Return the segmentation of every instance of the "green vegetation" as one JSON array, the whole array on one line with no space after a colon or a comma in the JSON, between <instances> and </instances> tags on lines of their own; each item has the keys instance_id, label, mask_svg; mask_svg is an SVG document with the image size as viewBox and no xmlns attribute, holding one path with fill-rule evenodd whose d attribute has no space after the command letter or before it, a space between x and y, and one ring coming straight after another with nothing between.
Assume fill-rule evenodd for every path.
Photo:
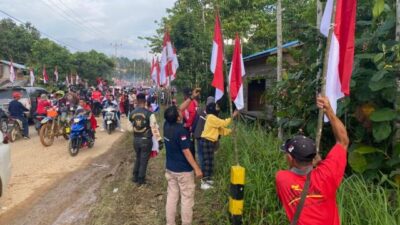
<instances>
[{"instance_id":1,"label":"green vegetation","mask_svg":"<svg viewBox=\"0 0 400 225\"><path fill-rule=\"evenodd\" d=\"M74 73L78 73L80 77L94 83L96 78L100 76L106 78L110 77L114 67L115 61L104 54L93 50L89 52L79 52L71 53L67 48L56 43L46 38L41 38L38 30L29 23L18 25L14 23L11 19L4 19L0 21L0 59L9 60L32 67L37 75L42 73L43 66L45 66L51 82L56 65L58 67L59 79L63 83L67 74Z\"/></svg>"},{"instance_id":2,"label":"green vegetation","mask_svg":"<svg viewBox=\"0 0 400 225\"><path fill-rule=\"evenodd\" d=\"M288 224L283 208L280 204L277 197L275 187L275 174L278 170L287 168L283 154L279 152L280 142L271 134L266 132L258 127L251 127L240 124L238 127L238 146L240 153L240 164L246 168L246 174L244 224L258 225L267 224L275 225ZM366 180L361 175L352 175L345 178L337 195L337 200L343 225L395 225L400 223L400 189L393 186L385 188ZM195 215L198 210L203 214L200 218L205 218L205 224L219 224L217 225L229 224L227 205L228 200L230 166L234 164L234 159L232 137L222 139L220 150L216 154L216 164L215 189L208 192L200 192L199 202L195 207ZM384 177L381 182L386 182L387 177Z\"/></svg>"}]
</instances>

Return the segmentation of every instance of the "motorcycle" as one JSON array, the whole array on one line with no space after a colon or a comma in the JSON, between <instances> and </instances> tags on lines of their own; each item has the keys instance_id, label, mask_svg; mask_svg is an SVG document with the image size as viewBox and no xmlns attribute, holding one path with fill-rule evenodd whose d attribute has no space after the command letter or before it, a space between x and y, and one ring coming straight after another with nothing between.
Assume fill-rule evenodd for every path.
<instances>
[{"instance_id":1,"label":"motorcycle","mask_svg":"<svg viewBox=\"0 0 400 225\"><path fill-rule=\"evenodd\" d=\"M40 130L42 126L42 125L41 121L46 118L46 115L43 115L37 114L34 119L34 122L35 128L39 135L40 135Z\"/></svg>"},{"instance_id":2,"label":"motorcycle","mask_svg":"<svg viewBox=\"0 0 400 225\"><path fill-rule=\"evenodd\" d=\"M102 104L98 101L94 100L92 104L92 108L93 114L96 116L94 117L99 117L99 116L102 111Z\"/></svg>"},{"instance_id":3,"label":"motorcycle","mask_svg":"<svg viewBox=\"0 0 400 225\"><path fill-rule=\"evenodd\" d=\"M55 137L63 136L65 140L68 140L70 131L71 130L68 118L67 119L67 114L65 109L60 110L61 114L58 113L58 109L56 107L52 107L47 110L47 114L46 118L42 119L41 122L41 126L39 136L40 134L40 140L43 145L47 147L52 145Z\"/></svg>"},{"instance_id":4,"label":"motorcycle","mask_svg":"<svg viewBox=\"0 0 400 225\"><path fill-rule=\"evenodd\" d=\"M80 149L87 146L88 148L92 148L94 145L94 141L95 141L93 132L87 132L86 125L87 127L87 122L88 120L87 115L79 114L77 116L73 118L73 120L71 128L71 132L69 138L68 150L71 156L76 156L79 152Z\"/></svg>"},{"instance_id":5,"label":"motorcycle","mask_svg":"<svg viewBox=\"0 0 400 225\"><path fill-rule=\"evenodd\" d=\"M0 108L0 129L3 133L7 133L8 127L8 116L4 110Z\"/></svg>"},{"instance_id":6,"label":"motorcycle","mask_svg":"<svg viewBox=\"0 0 400 225\"><path fill-rule=\"evenodd\" d=\"M23 125L21 120L11 117L8 119L7 130L7 136L8 136L10 141L13 142L20 138L22 138L23 134Z\"/></svg>"},{"instance_id":7,"label":"motorcycle","mask_svg":"<svg viewBox=\"0 0 400 225\"><path fill-rule=\"evenodd\" d=\"M109 106L103 110L104 116L104 122L106 126L107 133L110 134L114 131L118 124L117 120L116 116L117 117L116 113L117 111L115 107L111 106Z\"/></svg>"}]
</instances>

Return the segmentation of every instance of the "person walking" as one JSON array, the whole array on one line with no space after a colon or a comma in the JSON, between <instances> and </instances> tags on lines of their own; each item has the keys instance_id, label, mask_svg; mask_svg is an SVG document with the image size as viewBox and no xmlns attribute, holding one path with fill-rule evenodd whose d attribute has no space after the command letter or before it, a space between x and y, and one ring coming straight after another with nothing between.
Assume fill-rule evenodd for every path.
<instances>
[{"instance_id":1,"label":"person walking","mask_svg":"<svg viewBox=\"0 0 400 225\"><path fill-rule=\"evenodd\" d=\"M204 167L203 171L204 175L204 179L202 179L201 188L203 190L207 190L213 187L213 182L212 178L214 165L214 153L216 149L218 140L220 136L226 136L231 133L231 129L227 128L227 127L231 122L238 114L238 112L236 109L232 115L232 118L220 119L218 116L219 111L217 103L211 103L206 106L206 110L207 114L204 130L201 135L200 144L200 148L202 148L203 154L203 159Z\"/></svg>"},{"instance_id":2,"label":"person walking","mask_svg":"<svg viewBox=\"0 0 400 225\"><path fill-rule=\"evenodd\" d=\"M164 127L164 137L166 149L166 169L165 176L168 183L166 206L166 225L176 225L175 221L178 201L181 199L181 217L182 225L190 225L192 224L195 189L195 176L200 179L203 175L199 166L196 162L190 150L190 139L188 131L183 126L181 122L182 118L179 114L178 108L175 106L171 106L165 111L164 116L165 120Z\"/></svg>"},{"instance_id":3,"label":"person walking","mask_svg":"<svg viewBox=\"0 0 400 225\"><path fill-rule=\"evenodd\" d=\"M288 219L294 224L333 225L340 225L340 220L336 200L336 193L343 179L347 160L347 149L349 140L345 126L335 114L327 97L317 97L317 106L324 110L325 115L329 118L336 141L336 143L325 158L313 169L313 161L317 153L315 142L310 138L300 135L295 136L285 142L282 146L281 150L285 153L290 169L278 171L276 175L276 187L278 196L286 212Z\"/></svg>"},{"instance_id":4,"label":"person walking","mask_svg":"<svg viewBox=\"0 0 400 225\"><path fill-rule=\"evenodd\" d=\"M20 102L19 101L22 95L20 92L16 91L12 94L13 99L9 104L8 109L10 116L21 121L23 126L23 136L25 139L29 139L29 127L28 120L26 117L25 113L29 112L29 110Z\"/></svg>"},{"instance_id":5,"label":"person walking","mask_svg":"<svg viewBox=\"0 0 400 225\"><path fill-rule=\"evenodd\" d=\"M163 145L161 140L155 115L146 108L146 98L145 94L141 93L137 95L137 102L138 104L135 110L133 110L129 116L129 120L132 124L133 128L134 142L134 148L136 155L136 159L134 164L132 181L138 185L142 185L146 183L145 179L148 161L151 153L153 144L152 139L153 135L155 135L159 144L161 149Z\"/></svg>"}]
</instances>

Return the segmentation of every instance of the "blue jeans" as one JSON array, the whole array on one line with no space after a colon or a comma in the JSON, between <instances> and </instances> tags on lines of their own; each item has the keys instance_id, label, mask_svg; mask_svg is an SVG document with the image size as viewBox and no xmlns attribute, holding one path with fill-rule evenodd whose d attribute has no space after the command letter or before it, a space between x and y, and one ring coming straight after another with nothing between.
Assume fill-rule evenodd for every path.
<instances>
[{"instance_id":1,"label":"blue jeans","mask_svg":"<svg viewBox=\"0 0 400 225\"><path fill-rule=\"evenodd\" d=\"M204 167L203 154L203 150L201 145L200 144L200 139L196 139L197 149L198 156L198 160L201 170L204 171Z\"/></svg>"},{"instance_id":2,"label":"blue jeans","mask_svg":"<svg viewBox=\"0 0 400 225\"><path fill-rule=\"evenodd\" d=\"M29 128L28 119L26 117L20 116L22 117L14 117L17 119L21 121L23 126L23 136L25 137L29 137Z\"/></svg>"}]
</instances>

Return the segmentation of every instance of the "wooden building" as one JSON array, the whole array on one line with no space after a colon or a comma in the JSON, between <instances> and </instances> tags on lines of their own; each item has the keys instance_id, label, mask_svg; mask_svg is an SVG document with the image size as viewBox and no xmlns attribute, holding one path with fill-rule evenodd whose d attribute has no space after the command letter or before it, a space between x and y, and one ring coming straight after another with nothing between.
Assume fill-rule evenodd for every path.
<instances>
[{"instance_id":1,"label":"wooden building","mask_svg":"<svg viewBox=\"0 0 400 225\"><path fill-rule=\"evenodd\" d=\"M246 71L246 74L244 82L244 97L245 107L242 112L243 116L249 119L257 119L269 121L274 120L272 106L266 104L265 97L265 93L273 87L276 83L277 76L276 67L276 60L268 60L272 57L277 57L277 47L269 49L247 56L243 58ZM293 41L283 45L283 60L284 64L295 65L295 60L289 55L288 49L298 47L302 45L302 43L298 41ZM273 64L269 61L275 62Z\"/></svg>"},{"instance_id":2,"label":"wooden building","mask_svg":"<svg viewBox=\"0 0 400 225\"><path fill-rule=\"evenodd\" d=\"M13 65L16 77L14 84L13 84L9 81L10 77L10 62L5 60L0 60L0 86L25 86L27 82L27 77L24 75L28 73L26 66L19 64L14 62Z\"/></svg>"}]
</instances>

